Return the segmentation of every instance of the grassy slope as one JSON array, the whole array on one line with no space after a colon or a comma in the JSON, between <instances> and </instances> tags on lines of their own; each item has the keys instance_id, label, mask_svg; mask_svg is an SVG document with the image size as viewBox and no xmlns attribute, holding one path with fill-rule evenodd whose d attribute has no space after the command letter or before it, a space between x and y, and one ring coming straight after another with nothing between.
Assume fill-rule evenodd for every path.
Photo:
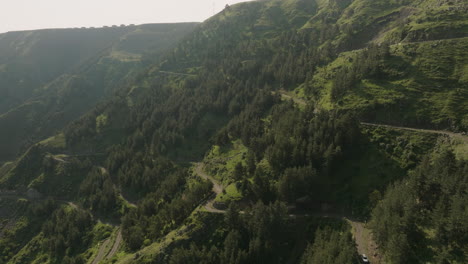
<instances>
[{"instance_id":1,"label":"grassy slope","mask_svg":"<svg viewBox=\"0 0 468 264\"><path fill-rule=\"evenodd\" d=\"M216 197L216 201L219 202L237 201L243 198L242 192L236 187L236 182L232 177L234 173L234 168L240 162L245 168L246 164L245 157L248 149L242 144L241 140L236 140L229 145L222 147L215 145L207 154L204 159L205 166L205 170L211 175L221 182L226 191Z\"/></svg>"},{"instance_id":2,"label":"grassy slope","mask_svg":"<svg viewBox=\"0 0 468 264\"><path fill-rule=\"evenodd\" d=\"M16 105L31 97L33 90L53 80L62 74L72 70L84 62L95 56L96 54L105 49L112 43L132 29L126 27L111 29L62 29L16 32L11 32L0 35L0 62L2 69L0 72L2 83L1 87L2 99L0 112L4 113ZM43 67L36 67L40 65Z\"/></svg>"},{"instance_id":3,"label":"grassy slope","mask_svg":"<svg viewBox=\"0 0 468 264\"><path fill-rule=\"evenodd\" d=\"M382 123L405 124L411 126L431 126L436 128L458 130L466 128L467 123L468 103L465 99L468 95L468 83L466 82L468 55L466 48L468 44L468 38L462 38L418 43L399 44L391 46L391 57L384 62L386 77L360 80L350 92L340 101L335 104L330 101L329 94L331 86L331 82L327 75L335 73L338 68L345 66L361 51L350 52L344 53L332 63L320 70L315 79L316 83L324 87L320 104L323 108L337 108L361 112L368 119Z\"/></svg>"},{"instance_id":4,"label":"grassy slope","mask_svg":"<svg viewBox=\"0 0 468 264\"><path fill-rule=\"evenodd\" d=\"M340 30L332 42L339 47L342 40L351 39L353 44L343 49L348 50L358 50L341 53L339 57L329 64L320 68L314 77L311 85L321 89L321 96L317 99L319 106L327 109L336 108L360 111L366 119L399 124L435 127L440 129L463 130L467 128L467 118L468 106L465 99L468 95L467 72L468 54L466 48L468 32L468 16L463 1L378 1L356 0L337 13L336 25ZM330 91L332 84L332 79L339 68L349 66L362 47L370 42L379 43L385 42L391 44L391 57L384 62L386 76L379 78L360 80L351 91L340 102L332 103L330 99ZM304 26L303 30L315 30L323 25L315 16Z\"/></svg>"},{"instance_id":5,"label":"grassy slope","mask_svg":"<svg viewBox=\"0 0 468 264\"><path fill-rule=\"evenodd\" d=\"M316 32L331 27L336 28L329 41L321 44L317 39L318 45L330 44L342 52L334 61L319 67L308 85L320 90L319 97L314 99L319 107L327 109L336 108L360 112L364 119L386 123L400 124L458 131L466 130L468 125L467 121L468 105L465 99L468 95L467 71L468 55L466 48L468 32L468 16L463 1L417 1L356 0L352 1L336 1L340 4L333 5L326 1L317 1L307 9L296 10L300 3L312 1L284 1L279 4L275 1L269 2L263 10L263 14L256 24L271 30L277 21L291 25L291 21L298 22L297 17L310 17L300 28L305 32ZM350 65L352 61L368 43L387 43L391 45L391 56L384 61L384 76L361 80L354 85L354 89L338 102L331 102L330 95L333 79L340 68ZM271 9L275 9L277 20L267 19ZM305 85L297 85L296 93L302 95Z\"/></svg>"}]
</instances>

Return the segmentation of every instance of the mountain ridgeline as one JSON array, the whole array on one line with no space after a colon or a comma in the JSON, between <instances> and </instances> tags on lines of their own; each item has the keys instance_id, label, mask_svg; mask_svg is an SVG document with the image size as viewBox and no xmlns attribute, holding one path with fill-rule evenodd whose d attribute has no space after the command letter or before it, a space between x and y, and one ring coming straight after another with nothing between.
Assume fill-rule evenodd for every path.
<instances>
[{"instance_id":1,"label":"mountain ridgeline","mask_svg":"<svg viewBox=\"0 0 468 264\"><path fill-rule=\"evenodd\" d=\"M0 128L0 143L2 150L0 161L11 160L34 143L55 134L69 122L77 118L93 107L102 99L111 97L118 88L147 65L159 55L193 29L196 23L184 23L180 24L152 24L137 26L124 26L104 28L72 29L57 29L6 33L0 35Z\"/></svg>"},{"instance_id":2,"label":"mountain ridgeline","mask_svg":"<svg viewBox=\"0 0 468 264\"><path fill-rule=\"evenodd\" d=\"M0 122L0 159L5 161L0 168L0 263L360 263L365 253L372 263L466 263L468 259L467 243L468 161L468 5L461 0L272 0L247 2L230 6L201 24L148 25L95 29L67 29L62 48L65 55L54 59L48 50L60 50L56 40L37 36L55 31L0 34L0 67L2 96ZM9 50L10 45L20 45L21 49ZM69 49L81 50L72 54Z\"/></svg>"}]
</instances>

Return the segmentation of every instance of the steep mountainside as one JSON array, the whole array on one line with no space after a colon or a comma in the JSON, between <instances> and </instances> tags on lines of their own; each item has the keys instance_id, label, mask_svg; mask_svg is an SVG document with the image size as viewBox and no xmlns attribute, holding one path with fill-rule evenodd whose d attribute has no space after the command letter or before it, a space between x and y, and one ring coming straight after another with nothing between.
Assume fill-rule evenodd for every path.
<instances>
[{"instance_id":1,"label":"steep mountainside","mask_svg":"<svg viewBox=\"0 0 468 264\"><path fill-rule=\"evenodd\" d=\"M167 49L195 27L196 23L183 23L181 24L155 24L94 29L63 29L26 32L13 32L0 35L0 113L0 145L3 149L0 153L0 162L14 158L18 151L27 149L31 144L54 134L66 124L89 110L101 99L111 96L125 81L135 75L159 54Z\"/></svg>"},{"instance_id":2,"label":"steep mountainside","mask_svg":"<svg viewBox=\"0 0 468 264\"><path fill-rule=\"evenodd\" d=\"M33 31L15 32L11 32L0 35L0 42L1 86L1 113L5 113L6 111L30 98L34 90L48 83L62 74L72 70L87 60L92 58L101 51L107 48L121 37L133 29L129 27L118 27L110 29L64 29Z\"/></svg>"},{"instance_id":3,"label":"steep mountainside","mask_svg":"<svg viewBox=\"0 0 468 264\"><path fill-rule=\"evenodd\" d=\"M5 263L359 263L360 254L368 254L372 263L466 263L467 205L468 140L466 136L468 109L467 73L468 5L460 0L272 0L249 2L227 7L220 13L199 25L173 48L159 57L145 70L120 87L113 96L68 125L59 133L30 147L16 160L0 167L0 190L10 190L3 195L7 202L3 232L0 236L0 251ZM15 206L25 208L22 212L12 210Z\"/></svg>"}]
</instances>

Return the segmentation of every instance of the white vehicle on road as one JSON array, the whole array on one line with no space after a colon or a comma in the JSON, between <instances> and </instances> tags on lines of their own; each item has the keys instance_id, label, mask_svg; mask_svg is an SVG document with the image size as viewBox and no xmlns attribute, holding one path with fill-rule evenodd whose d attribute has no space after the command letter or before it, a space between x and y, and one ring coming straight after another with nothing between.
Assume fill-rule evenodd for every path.
<instances>
[{"instance_id":1,"label":"white vehicle on road","mask_svg":"<svg viewBox=\"0 0 468 264\"><path fill-rule=\"evenodd\" d=\"M364 254L362 254L361 257L363 263L370 263L367 256Z\"/></svg>"}]
</instances>

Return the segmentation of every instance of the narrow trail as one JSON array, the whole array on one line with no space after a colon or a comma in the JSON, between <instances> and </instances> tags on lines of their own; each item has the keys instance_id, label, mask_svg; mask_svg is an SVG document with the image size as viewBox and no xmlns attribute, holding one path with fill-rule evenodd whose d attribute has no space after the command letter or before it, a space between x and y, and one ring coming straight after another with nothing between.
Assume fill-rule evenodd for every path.
<instances>
[{"instance_id":1,"label":"narrow trail","mask_svg":"<svg viewBox=\"0 0 468 264\"><path fill-rule=\"evenodd\" d=\"M194 74L180 73L176 72L164 71L159 71L160 73L167 74L175 75L186 76L198 76Z\"/></svg>"},{"instance_id":2,"label":"narrow trail","mask_svg":"<svg viewBox=\"0 0 468 264\"><path fill-rule=\"evenodd\" d=\"M466 143L468 143L468 135L442 130L427 129L423 129L407 127L391 125L374 123L364 122L360 122L361 125L390 128L393 129L397 129L417 132L437 134L451 136L449 137L460 139ZM290 94L283 90L279 90L278 92L273 91L272 94L279 93L283 99L290 100L297 104L302 106L306 106L307 102L303 99ZM433 41L422 41L425 42L435 42ZM405 44L411 44L410 42Z\"/></svg>"},{"instance_id":3,"label":"narrow trail","mask_svg":"<svg viewBox=\"0 0 468 264\"><path fill-rule=\"evenodd\" d=\"M115 256L115 255L118 251L122 242L122 236L121 229L119 228L116 235L112 246L108 245L112 242L113 237L112 236L105 240L101 245L98 250L98 253L94 259L92 263L93 264L97 264L101 262L102 260L106 259L110 259ZM132 203L131 203L124 198L120 191L121 190L118 190L118 194L120 198L127 202L130 206L132 206L136 207L137 206ZM106 168L100 166L99 169L102 174L107 174L109 173ZM116 186L114 184L114 188L117 190Z\"/></svg>"},{"instance_id":4,"label":"narrow trail","mask_svg":"<svg viewBox=\"0 0 468 264\"><path fill-rule=\"evenodd\" d=\"M213 191L215 195L214 195L209 199L205 203L203 206L208 212L215 213L225 213L225 210L220 210L214 207L214 202L216 197L223 192L224 189L222 185L221 185L211 176L204 172L204 164L202 163L196 163L195 165L194 172L200 177L205 180L208 180L212 182L213 186L212 192Z\"/></svg>"},{"instance_id":5,"label":"narrow trail","mask_svg":"<svg viewBox=\"0 0 468 264\"><path fill-rule=\"evenodd\" d=\"M378 127L383 127L387 128L403 130L419 132L436 134L445 135L452 137L461 139L466 142L468 142L468 136L458 133L456 133L448 131L441 130L423 129L406 127L390 125L373 123L361 122L361 125L371 126Z\"/></svg>"},{"instance_id":6,"label":"narrow trail","mask_svg":"<svg viewBox=\"0 0 468 264\"><path fill-rule=\"evenodd\" d=\"M110 237L103 242L99 248L96 256L92 262L92 264L98 264L105 259L111 259L117 252L120 246L122 241L122 236L121 231L119 228L116 235L113 243L111 247L110 243L112 242L113 237Z\"/></svg>"},{"instance_id":7,"label":"narrow trail","mask_svg":"<svg viewBox=\"0 0 468 264\"><path fill-rule=\"evenodd\" d=\"M119 248L122 241L122 234L120 229L119 228L117 235L116 240L115 238L114 244L111 250L107 256L106 255L106 259L109 259L113 257L117 252Z\"/></svg>"},{"instance_id":8,"label":"narrow trail","mask_svg":"<svg viewBox=\"0 0 468 264\"><path fill-rule=\"evenodd\" d=\"M108 239L106 239L101 245L98 251L98 253L92 263L93 264L97 264L103 260L106 253L106 248L107 250L108 245L110 242L110 238Z\"/></svg>"},{"instance_id":9,"label":"narrow trail","mask_svg":"<svg viewBox=\"0 0 468 264\"><path fill-rule=\"evenodd\" d=\"M306 106L307 104L307 103L304 99L293 96L289 94L285 91L283 90L278 91L282 98L287 100L291 100L295 103L302 106ZM276 92L272 92L272 94L276 94Z\"/></svg>"},{"instance_id":10,"label":"narrow trail","mask_svg":"<svg viewBox=\"0 0 468 264\"><path fill-rule=\"evenodd\" d=\"M203 163L197 163L195 169L196 174L203 178L203 179L211 181L213 184L213 192L217 194L217 195L222 193L224 189L213 177L204 172L204 167Z\"/></svg>"},{"instance_id":11,"label":"narrow trail","mask_svg":"<svg viewBox=\"0 0 468 264\"><path fill-rule=\"evenodd\" d=\"M401 42L394 44L390 45L390 48L395 47L402 46L406 46L418 44L428 43L432 43L437 44L442 41L448 41L466 39L467 37L465 36L461 36L463 37L449 38L444 39L426 40L421 41L405 42ZM363 50L367 48L365 47L366 48L362 48L350 50L343 51L346 52L358 52Z\"/></svg>"},{"instance_id":12,"label":"narrow trail","mask_svg":"<svg viewBox=\"0 0 468 264\"><path fill-rule=\"evenodd\" d=\"M216 198L214 198L208 201L204 204L204 207L208 212L213 213L223 214L227 212L225 210L221 210L214 207L214 199ZM214 197L216 197L215 195Z\"/></svg>"},{"instance_id":13,"label":"narrow trail","mask_svg":"<svg viewBox=\"0 0 468 264\"><path fill-rule=\"evenodd\" d=\"M69 163L63 159L64 158L58 157L54 155L55 156L52 156L53 159L58 162L63 163Z\"/></svg>"},{"instance_id":14,"label":"narrow trail","mask_svg":"<svg viewBox=\"0 0 468 264\"><path fill-rule=\"evenodd\" d=\"M468 135L466 135L449 131L442 130L426 129L415 128L399 126L383 124L375 123L364 122L360 122L361 125L378 127L382 127L386 128L395 129L425 133L430 133L435 134L446 135L452 138L455 138L460 139L465 142L463 143L468 143ZM281 90L278 92L282 97L283 98L288 100L292 100L297 104L303 106L307 105L306 101L302 99L289 94L285 91ZM271 92L274 94L277 92Z\"/></svg>"},{"instance_id":15,"label":"narrow trail","mask_svg":"<svg viewBox=\"0 0 468 264\"><path fill-rule=\"evenodd\" d=\"M72 201L68 200L60 199L56 197L51 197L41 196L37 197L29 195L27 194L29 193L25 193L14 191L10 191L0 190L0 199L14 199L12 200L24 199L30 201L43 201L48 199L52 199L52 200L61 204L65 204L68 205L74 209L78 209L79 208L77 204Z\"/></svg>"},{"instance_id":16,"label":"narrow trail","mask_svg":"<svg viewBox=\"0 0 468 264\"><path fill-rule=\"evenodd\" d=\"M78 206L73 202L69 201L67 202L66 202L69 206L76 210L78 209Z\"/></svg>"},{"instance_id":17,"label":"narrow trail","mask_svg":"<svg viewBox=\"0 0 468 264\"><path fill-rule=\"evenodd\" d=\"M370 261L370 263L377 264L384 264L381 254L378 251L378 247L373 238L371 231L367 228L366 228L364 223L350 220L351 219L343 218L352 226L352 234L354 239L356 243L357 250L360 255L366 254Z\"/></svg>"},{"instance_id":18,"label":"narrow trail","mask_svg":"<svg viewBox=\"0 0 468 264\"><path fill-rule=\"evenodd\" d=\"M407 42L401 42L396 44L390 45L392 46L409 45L413 44L430 43L437 43L441 41L447 41L458 40L468 38L465 36L461 37L451 38L442 39L430 40L421 41Z\"/></svg>"}]
</instances>

